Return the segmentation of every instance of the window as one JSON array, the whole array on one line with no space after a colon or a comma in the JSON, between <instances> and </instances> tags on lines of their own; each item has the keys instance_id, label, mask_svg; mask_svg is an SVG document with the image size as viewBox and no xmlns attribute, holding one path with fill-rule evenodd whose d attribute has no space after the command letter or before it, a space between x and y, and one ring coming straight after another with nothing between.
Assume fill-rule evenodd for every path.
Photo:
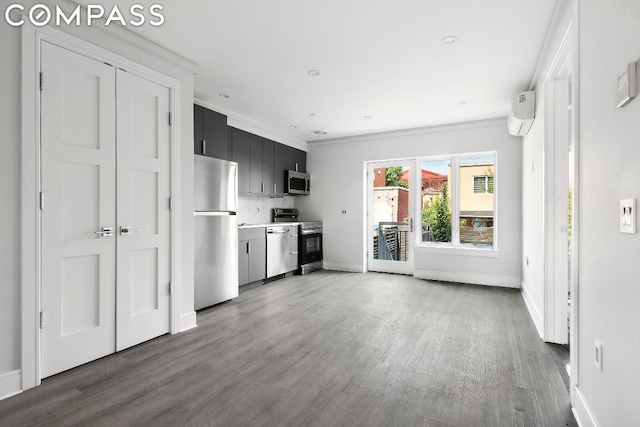
<instances>
[{"instance_id":1,"label":"window","mask_svg":"<svg viewBox=\"0 0 640 427\"><path fill-rule=\"evenodd\" d=\"M473 194L488 194L493 193L493 177L486 175L481 176L473 176Z\"/></svg>"},{"instance_id":2,"label":"window","mask_svg":"<svg viewBox=\"0 0 640 427\"><path fill-rule=\"evenodd\" d=\"M432 244L444 244L452 246L491 248L495 247L494 231L495 217L495 192L494 179L496 167L496 153L490 153L454 155L443 158L429 158L420 160L422 179L421 215L422 219L422 242Z\"/></svg>"}]
</instances>

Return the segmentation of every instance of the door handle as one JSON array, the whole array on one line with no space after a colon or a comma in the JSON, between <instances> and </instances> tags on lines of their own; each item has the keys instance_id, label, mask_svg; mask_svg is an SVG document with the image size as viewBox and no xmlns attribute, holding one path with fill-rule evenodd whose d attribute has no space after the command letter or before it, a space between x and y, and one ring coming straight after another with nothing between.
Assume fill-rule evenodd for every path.
<instances>
[{"instance_id":1,"label":"door handle","mask_svg":"<svg viewBox=\"0 0 640 427\"><path fill-rule=\"evenodd\" d=\"M206 155L206 140L202 140L202 151L203 155Z\"/></svg>"},{"instance_id":2,"label":"door handle","mask_svg":"<svg viewBox=\"0 0 640 427\"><path fill-rule=\"evenodd\" d=\"M114 227L102 227L102 230L94 233L99 235L102 237L113 237L114 235Z\"/></svg>"},{"instance_id":3,"label":"door handle","mask_svg":"<svg viewBox=\"0 0 640 427\"><path fill-rule=\"evenodd\" d=\"M410 232L413 232L414 230L414 222L413 218L410 218Z\"/></svg>"},{"instance_id":4,"label":"door handle","mask_svg":"<svg viewBox=\"0 0 640 427\"><path fill-rule=\"evenodd\" d=\"M143 230L138 229L134 229L130 226L121 226L120 229L120 234L123 236L129 236L133 233L131 232L142 232Z\"/></svg>"}]
</instances>

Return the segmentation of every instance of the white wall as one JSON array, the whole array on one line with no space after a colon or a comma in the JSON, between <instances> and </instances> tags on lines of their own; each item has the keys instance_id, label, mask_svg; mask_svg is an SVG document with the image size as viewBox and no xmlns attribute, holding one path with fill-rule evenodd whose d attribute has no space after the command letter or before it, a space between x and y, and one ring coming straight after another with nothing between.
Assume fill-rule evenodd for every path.
<instances>
[{"instance_id":1,"label":"white wall","mask_svg":"<svg viewBox=\"0 0 640 427\"><path fill-rule=\"evenodd\" d=\"M0 53L3 59L0 63L0 126L2 130L0 138L0 148L3 152L0 156L0 199L2 203L0 210L0 345L0 375L20 368L20 343L19 339L20 329L20 219L20 164L21 160L20 135L20 44L19 31L12 28L2 22L0 26Z\"/></svg>"},{"instance_id":2,"label":"white wall","mask_svg":"<svg viewBox=\"0 0 640 427\"><path fill-rule=\"evenodd\" d=\"M21 146L21 29L8 26L3 19L0 23L0 52L3 56L0 65L0 126L2 130L0 164L0 198L2 205L0 212L0 312L0 396L16 390L7 390L3 381L8 378L4 374L21 369L20 313L20 297L21 281L20 274L21 222L20 218ZM181 85L181 97L176 101L181 113L179 121L174 124L180 129L177 142L180 152L182 188L177 189L180 193L182 222L178 224L182 250L179 255L180 263L176 266L178 276L182 283L180 315L184 317L184 326L196 321L193 309L193 170L193 74L191 70L177 64L178 58L120 29L107 32L99 24L89 28L81 27L60 28L70 34L178 80ZM46 3L55 8L55 3L44 1L20 1L27 11L34 3ZM61 7L69 7L70 3L60 2Z\"/></svg>"},{"instance_id":3,"label":"white wall","mask_svg":"<svg viewBox=\"0 0 640 427\"><path fill-rule=\"evenodd\" d=\"M544 301L544 210L544 165L543 161L544 147L544 82L542 78L536 84L536 118L528 135L523 138L523 157L522 172L523 186L522 190L523 200L522 210L523 216L522 239L523 243L522 258L522 290L533 320L542 336L543 331Z\"/></svg>"},{"instance_id":4,"label":"white wall","mask_svg":"<svg viewBox=\"0 0 640 427\"><path fill-rule=\"evenodd\" d=\"M424 272L452 274L479 282L487 281L496 285L519 286L521 274L521 261L522 243L521 239L522 189L521 168L522 164L522 138L510 136L507 131L505 118L493 120L357 137L334 141L326 141L309 143L307 168L312 180L311 195L295 202L303 217L324 220L324 258L326 267L358 271L363 271L365 267L363 240L365 231L364 218L365 189L364 184L364 162L369 161L495 150L498 154L498 166L496 184L498 195L498 232L499 258L431 254L423 250L415 254L415 269ZM348 210L346 215L340 214L343 209Z\"/></svg>"},{"instance_id":5,"label":"white wall","mask_svg":"<svg viewBox=\"0 0 640 427\"><path fill-rule=\"evenodd\" d=\"M638 400L640 381L640 274L638 267L640 256L640 234L621 234L618 230L619 200L623 198L640 198L640 99L636 99L624 108L616 109L616 77L627 64L640 58L640 2L625 0L584 0L580 2L579 21L580 47L580 72L579 211L580 219L579 242L579 343L578 354L580 362L578 384L581 393L600 426L637 425L640 419ZM596 370L593 361L594 338L600 340L603 346L603 373Z\"/></svg>"}]
</instances>

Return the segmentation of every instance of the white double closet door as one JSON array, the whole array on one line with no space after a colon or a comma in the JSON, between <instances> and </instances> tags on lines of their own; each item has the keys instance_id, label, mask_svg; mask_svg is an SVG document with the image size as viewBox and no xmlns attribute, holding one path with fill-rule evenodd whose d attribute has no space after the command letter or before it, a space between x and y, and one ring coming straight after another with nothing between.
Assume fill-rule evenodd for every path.
<instances>
[{"instance_id":1,"label":"white double closet door","mask_svg":"<svg viewBox=\"0 0 640 427\"><path fill-rule=\"evenodd\" d=\"M168 332L170 323L171 233L170 225L171 161L169 116L170 106L170 90L153 82L46 42L42 42L41 70L43 77L41 96L41 278L41 376L46 377L118 351Z\"/></svg>"}]
</instances>

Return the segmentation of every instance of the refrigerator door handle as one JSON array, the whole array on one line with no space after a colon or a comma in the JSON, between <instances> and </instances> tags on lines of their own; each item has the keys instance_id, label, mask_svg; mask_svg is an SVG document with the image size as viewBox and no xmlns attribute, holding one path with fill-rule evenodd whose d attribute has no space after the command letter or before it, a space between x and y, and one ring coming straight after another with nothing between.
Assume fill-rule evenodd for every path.
<instances>
[{"instance_id":1,"label":"refrigerator door handle","mask_svg":"<svg viewBox=\"0 0 640 427\"><path fill-rule=\"evenodd\" d=\"M238 170L237 164L232 164L230 168L232 172L233 178L236 188L237 189L233 192L234 196L234 211L237 211L239 202L238 201L238 196L237 185L238 175L237 168Z\"/></svg>"}]
</instances>

